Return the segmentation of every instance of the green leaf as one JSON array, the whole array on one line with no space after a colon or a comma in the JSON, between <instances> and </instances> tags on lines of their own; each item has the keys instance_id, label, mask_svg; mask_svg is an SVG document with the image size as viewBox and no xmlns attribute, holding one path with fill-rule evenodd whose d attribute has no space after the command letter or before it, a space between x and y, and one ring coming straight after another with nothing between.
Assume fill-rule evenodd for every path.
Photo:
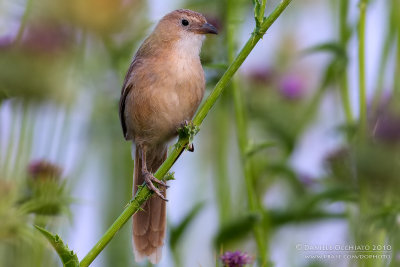
<instances>
[{"instance_id":1,"label":"green leaf","mask_svg":"<svg viewBox=\"0 0 400 267\"><path fill-rule=\"evenodd\" d=\"M332 53L335 57L339 57L343 59L347 60L347 54L345 48L340 44L336 42L327 42L325 43L319 44L306 49L306 50L303 51L304 56L305 55L320 52L328 52Z\"/></svg>"},{"instance_id":2,"label":"green leaf","mask_svg":"<svg viewBox=\"0 0 400 267\"><path fill-rule=\"evenodd\" d=\"M274 146L277 144L274 142L264 142L262 143L253 145L249 145L247 149L246 150L246 155L249 157L267 148L269 148Z\"/></svg>"},{"instance_id":3,"label":"green leaf","mask_svg":"<svg viewBox=\"0 0 400 267\"><path fill-rule=\"evenodd\" d=\"M36 225L35 224L35 228L39 230L48 240L54 248L58 254L62 262L64 267L79 267L79 261L77 256L71 249L70 251L67 245L66 245L58 235L55 235L48 231Z\"/></svg>"},{"instance_id":4,"label":"green leaf","mask_svg":"<svg viewBox=\"0 0 400 267\"><path fill-rule=\"evenodd\" d=\"M268 214L269 220L269 227L280 227L292 223L309 223L326 220L339 219L346 219L346 213L335 213L318 210L314 210L310 211L300 212L299 210L290 209L286 211L276 210L269 210L265 212Z\"/></svg>"},{"instance_id":5,"label":"green leaf","mask_svg":"<svg viewBox=\"0 0 400 267\"><path fill-rule=\"evenodd\" d=\"M333 58L326 68L323 75L321 87L323 89L339 80L339 79L345 72L348 62L348 58L347 53L345 48L342 44L335 42L327 42L312 47L307 49L302 53L305 55L310 54L318 52L328 52L332 54Z\"/></svg>"},{"instance_id":6,"label":"green leaf","mask_svg":"<svg viewBox=\"0 0 400 267\"><path fill-rule=\"evenodd\" d=\"M214 245L218 248L223 244L235 241L235 240L239 240L245 237L252 232L253 226L261 221L261 215L255 212L251 212L224 225L220 228L215 237Z\"/></svg>"},{"instance_id":7,"label":"green leaf","mask_svg":"<svg viewBox=\"0 0 400 267\"><path fill-rule=\"evenodd\" d=\"M198 202L192 209L183 219L176 227L171 227L170 234L170 244L171 248L175 248L181 239L183 235L183 234L190 224L193 221L204 206L204 202Z\"/></svg>"}]
</instances>

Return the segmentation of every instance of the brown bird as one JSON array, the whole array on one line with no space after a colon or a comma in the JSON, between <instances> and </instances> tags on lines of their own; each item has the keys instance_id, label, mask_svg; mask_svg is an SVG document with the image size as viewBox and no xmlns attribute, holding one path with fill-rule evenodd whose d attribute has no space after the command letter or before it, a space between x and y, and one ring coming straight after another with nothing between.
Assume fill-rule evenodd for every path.
<instances>
[{"instance_id":1,"label":"brown bird","mask_svg":"<svg viewBox=\"0 0 400 267\"><path fill-rule=\"evenodd\" d=\"M166 189L167 185L157 179L151 174L156 171L166 158L167 154L167 143L177 135L177 129L186 121L191 120L203 97L205 89L205 79L199 55L204 38L204 34L217 34L217 30L213 25L209 24L203 15L193 11L181 9L165 15L159 22L153 31L142 44L135 55L127 73L122 89L119 107L119 113L123 131L126 140L132 140L136 147L135 156L134 181L133 195L137 193L137 187L144 182L159 197L153 197L144 204L143 210L136 213L133 217L133 240L135 260L140 261L147 256L153 264L159 262L165 235L166 215L165 191L160 191L153 183L159 184Z\"/></svg>"}]
</instances>

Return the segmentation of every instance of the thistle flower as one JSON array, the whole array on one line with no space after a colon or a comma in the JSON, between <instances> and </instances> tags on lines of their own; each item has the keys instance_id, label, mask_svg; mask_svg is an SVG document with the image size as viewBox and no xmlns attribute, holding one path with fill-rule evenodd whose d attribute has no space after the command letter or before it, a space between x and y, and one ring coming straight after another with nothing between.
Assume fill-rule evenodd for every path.
<instances>
[{"instance_id":1,"label":"thistle flower","mask_svg":"<svg viewBox=\"0 0 400 267\"><path fill-rule=\"evenodd\" d=\"M266 85L271 84L275 75L274 70L270 68L264 67L259 67L251 70L250 71L248 75L249 79L254 82L260 84L264 84Z\"/></svg>"},{"instance_id":2,"label":"thistle flower","mask_svg":"<svg viewBox=\"0 0 400 267\"><path fill-rule=\"evenodd\" d=\"M23 206L23 210L29 213L32 213L44 215L58 215L63 211L68 210L68 206L71 201L69 194L65 189L65 180L61 179L62 170L59 166L44 160L40 160L36 161L32 161L28 167L28 175L27 189L24 196L20 202Z\"/></svg>"},{"instance_id":3,"label":"thistle flower","mask_svg":"<svg viewBox=\"0 0 400 267\"><path fill-rule=\"evenodd\" d=\"M37 21L32 23L27 27L22 40L22 45L26 51L29 51L37 53L46 54L67 51L67 49L71 47L73 36L69 25L62 24L56 21Z\"/></svg>"},{"instance_id":4,"label":"thistle flower","mask_svg":"<svg viewBox=\"0 0 400 267\"><path fill-rule=\"evenodd\" d=\"M36 160L38 161L33 161L29 164L28 168L28 172L31 178L35 180L45 180L50 179L59 180L59 179L61 175L61 168L58 166L54 164L44 160Z\"/></svg>"},{"instance_id":5,"label":"thistle flower","mask_svg":"<svg viewBox=\"0 0 400 267\"><path fill-rule=\"evenodd\" d=\"M241 267L247 264L253 263L252 262L252 257L245 253L240 251L236 251L234 252L225 252L220 258L225 267Z\"/></svg>"},{"instance_id":6,"label":"thistle flower","mask_svg":"<svg viewBox=\"0 0 400 267\"><path fill-rule=\"evenodd\" d=\"M0 50L5 49L7 49L11 47L12 43L12 38L9 36L4 36L0 38Z\"/></svg>"},{"instance_id":7,"label":"thistle flower","mask_svg":"<svg viewBox=\"0 0 400 267\"><path fill-rule=\"evenodd\" d=\"M293 100L298 99L302 97L304 93L304 87L303 82L300 77L293 75L288 75L283 78L280 83L279 86L280 93L286 98L290 100Z\"/></svg>"},{"instance_id":8,"label":"thistle flower","mask_svg":"<svg viewBox=\"0 0 400 267\"><path fill-rule=\"evenodd\" d=\"M397 114L389 110L385 110L377 115L374 121L371 122L372 132L374 139L381 141L388 144L400 144L400 116Z\"/></svg>"}]
</instances>

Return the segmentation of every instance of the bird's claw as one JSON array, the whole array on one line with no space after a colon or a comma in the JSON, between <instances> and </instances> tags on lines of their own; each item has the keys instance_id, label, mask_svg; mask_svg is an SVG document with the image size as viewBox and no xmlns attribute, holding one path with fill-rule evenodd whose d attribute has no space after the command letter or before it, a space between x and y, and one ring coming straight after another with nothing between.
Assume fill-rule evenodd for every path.
<instances>
[{"instance_id":1,"label":"bird's claw","mask_svg":"<svg viewBox=\"0 0 400 267\"><path fill-rule=\"evenodd\" d=\"M187 145L187 150L190 152L194 152L194 147L193 143L191 143Z\"/></svg>"},{"instance_id":2,"label":"bird's claw","mask_svg":"<svg viewBox=\"0 0 400 267\"><path fill-rule=\"evenodd\" d=\"M166 189L170 187L164 182L154 177L151 173L147 172L145 172L144 174L143 172L145 182L148 188L152 191L159 197L163 200L166 201L168 201L163 194L161 193L165 191L159 189L154 186L153 182L162 186Z\"/></svg>"},{"instance_id":3,"label":"bird's claw","mask_svg":"<svg viewBox=\"0 0 400 267\"><path fill-rule=\"evenodd\" d=\"M185 127L189 125L189 121L188 120L184 120L181 124L181 128Z\"/></svg>"}]
</instances>

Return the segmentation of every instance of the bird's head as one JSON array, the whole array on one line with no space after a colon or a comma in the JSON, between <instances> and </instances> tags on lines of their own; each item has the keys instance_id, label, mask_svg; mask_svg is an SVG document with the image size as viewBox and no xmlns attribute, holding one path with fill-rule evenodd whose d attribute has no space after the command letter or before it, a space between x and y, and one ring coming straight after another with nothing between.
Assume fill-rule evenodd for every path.
<instances>
[{"instance_id":1,"label":"bird's head","mask_svg":"<svg viewBox=\"0 0 400 267\"><path fill-rule=\"evenodd\" d=\"M205 17L200 13L185 9L180 9L169 13L163 17L157 25L153 33L159 41L166 42L179 49L183 52L188 51L193 51L193 53L199 53L205 34L217 34L218 32L216 28L212 24L208 23Z\"/></svg>"}]
</instances>

